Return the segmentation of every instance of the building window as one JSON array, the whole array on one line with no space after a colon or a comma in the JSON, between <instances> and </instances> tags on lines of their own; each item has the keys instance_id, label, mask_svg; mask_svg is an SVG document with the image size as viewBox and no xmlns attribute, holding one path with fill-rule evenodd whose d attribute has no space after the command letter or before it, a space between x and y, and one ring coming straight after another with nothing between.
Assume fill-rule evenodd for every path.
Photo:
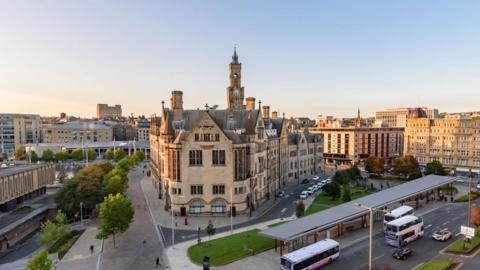
<instances>
[{"instance_id":1,"label":"building window","mask_svg":"<svg viewBox=\"0 0 480 270\"><path fill-rule=\"evenodd\" d=\"M190 150L189 153L189 165L192 166L200 166L203 164L202 159L202 151L200 150Z\"/></svg>"},{"instance_id":2,"label":"building window","mask_svg":"<svg viewBox=\"0 0 480 270\"><path fill-rule=\"evenodd\" d=\"M217 195L220 194L225 194L225 186L223 185L213 185L213 194Z\"/></svg>"},{"instance_id":3,"label":"building window","mask_svg":"<svg viewBox=\"0 0 480 270\"><path fill-rule=\"evenodd\" d=\"M220 199L215 199L211 204L211 212L214 213L222 213L226 212L226 203L225 201Z\"/></svg>"},{"instance_id":4,"label":"building window","mask_svg":"<svg viewBox=\"0 0 480 270\"><path fill-rule=\"evenodd\" d=\"M199 141L199 134L197 133L194 134L194 139L195 141Z\"/></svg>"},{"instance_id":5,"label":"building window","mask_svg":"<svg viewBox=\"0 0 480 270\"><path fill-rule=\"evenodd\" d=\"M191 188L191 195L203 195L203 186L201 185L192 185Z\"/></svg>"},{"instance_id":6,"label":"building window","mask_svg":"<svg viewBox=\"0 0 480 270\"><path fill-rule=\"evenodd\" d=\"M215 141L220 141L220 134L215 134Z\"/></svg>"},{"instance_id":7,"label":"building window","mask_svg":"<svg viewBox=\"0 0 480 270\"><path fill-rule=\"evenodd\" d=\"M225 165L225 150L212 150L212 164L215 165Z\"/></svg>"},{"instance_id":8,"label":"building window","mask_svg":"<svg viewBox=\"0 0 480 270\"><path fill-rule=\"evenodd\" d=\"M242 194L246 193L246 187L237 187L234 189L234 193L237 195L238 194Z\"/></svg>"},{"instance_id":9,"label":"building window","mask_svg":"<svg viewBox=\"0 0 480 270\"><path fill-rule=\"evenodd\" d=\"M172 188L171 191L173 195L181 195L182 193L182 192L181 188Z\"/></svg>"},{"instance_id":10,"label":"building window","mask_svg":"<svg viewBox=\"0 0 480 270\"><path fill-rule=\"evenodd\" d=\"M190 205L189 211L193 214L198 214L203 212L204 210L204 204L202 200L200 200L196 199L198 200L193 200Z\"/></svg>"}]
</instances>

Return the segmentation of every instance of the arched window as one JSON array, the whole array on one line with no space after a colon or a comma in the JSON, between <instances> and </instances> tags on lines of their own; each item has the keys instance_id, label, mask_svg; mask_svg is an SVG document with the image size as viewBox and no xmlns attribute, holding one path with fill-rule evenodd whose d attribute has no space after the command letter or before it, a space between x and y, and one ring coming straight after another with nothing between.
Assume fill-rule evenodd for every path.
<instances>
[{"instance_id":1,"label":"arched window","mask_svg":"<svg viewBox=\"0 0 480 270\"><path fill-rule=\"evenodd\" d=\"M204 202L201 200L200 200L196 199L198 200L193 200L190 204L190 205L189 209L190 213L196 214L201 213L204 211Z\"/></svg>"},{"instance_id":2,"label":"arched window","mask_svg":"<svg viewBox=\"0 0 480 270\"><path fill-rule=\"evenodd\" d=\"M215 199L217 200L212 201L211 206L211 212L214 213L222 213L226 212L226 203L225 201L220 199Z\"/></svg>"}]
</instances>

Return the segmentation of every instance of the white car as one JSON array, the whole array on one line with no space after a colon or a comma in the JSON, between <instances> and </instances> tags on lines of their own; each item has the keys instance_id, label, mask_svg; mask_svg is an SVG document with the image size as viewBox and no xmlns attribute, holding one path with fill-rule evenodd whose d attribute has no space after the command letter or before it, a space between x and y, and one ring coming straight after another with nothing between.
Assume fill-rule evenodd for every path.
<instances>
[{"instance_id":1,"label":"white car","mask_svg":"<svg viewBox=\"0 0 480 270\"><path fill-rule=\"evenodd\" d=\"M317 181L320 179L318 176L314 176L313 175L312 180Z\"/></svg>"},{"instance_id":2,"label":"white car","mask_svg":"<svg viewBox=\"0 0 480 270\"><path fill-rule=\"evenodd\" d=\"M331 178L327 178L329 179L326 179L326 184L328 184L332 183L332 179Z\"/></svg>"},{"instance_id":3,"label":"white car","mask_svg":"<svg viewBox=\"0 0 480 270\"><path fill-rule=\"evenodd\" d=\"M299 197L301 199L306 199L309 195L310 194L306 191L302 191Z\"/></svg>"},{"instance_id":4,"label":"white car","mask_svg":"<svg viewBox=\"0 0 480 270\"><path fill-rule=\"evenodd\" d=\"M477 184L477 189L480 190L480 182L478 183Z\"/></svg>"},{"instance_id":5,"label":"white car","mask_svg":"<svg viewBox=\"0 0 480 270\"><path fill-rule=\"evenodd\" d=\"M447 230L442 230L444 231L436 231L432 234L432 238L438 241L445 241L451 238L452 237L452 233L451 232Z\"/></svg>"},{"instance_id":6,"label":"white car","mask_svg":"<svg viewBox=\"0 0 480 270\"><path fill-rule=\"evenodd\" d=\"M309 194L309 195L315 192L315 190L313 186L312 186L308 188L307 191Z\"/></svg>"},{"instance_id":7,"label":"white car","mask_svg":"<svg viewBox=\"0 0 480 270\"><path fill-rule=\"evenodd\" d=\"M324 185L327 184L327 180L325 179L326 180L322 180L321 183L322 184Z\"/></svg>"}]
</instances>

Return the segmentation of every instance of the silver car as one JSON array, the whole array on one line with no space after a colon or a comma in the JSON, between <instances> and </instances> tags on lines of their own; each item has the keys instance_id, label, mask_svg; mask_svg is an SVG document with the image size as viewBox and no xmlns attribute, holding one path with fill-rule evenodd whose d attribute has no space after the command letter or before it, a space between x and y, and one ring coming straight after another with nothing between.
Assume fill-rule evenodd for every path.
<instances>
[{"instance_id":1,"label":"silver car","mask_svg":"<svg viewBox=\"0 0 480 270\"><path fill-rule=\"evenodd\" d=\"M452 237L452 233L450 231L446 230L441 230L443 231L436 231L432 234L432 238L438 241L446 241Z\"/></svg>"}]
</instances>

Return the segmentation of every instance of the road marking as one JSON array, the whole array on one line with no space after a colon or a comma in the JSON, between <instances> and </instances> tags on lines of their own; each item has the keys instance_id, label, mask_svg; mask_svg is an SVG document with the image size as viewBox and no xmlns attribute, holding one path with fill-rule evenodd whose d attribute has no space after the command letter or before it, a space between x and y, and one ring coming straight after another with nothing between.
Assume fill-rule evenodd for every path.
<instances>
[{"instance_id":1,"label":"road marking","mask_svg":"<svg viewBox=\"0 0 480 270\"><path fill-rule=\"evenodd\" d=\"M384 256L385 256L385 254L381 254L383 255L378 256L373 259L373 261L375 261Z\"/></svg>"},{"instance_id":2,"label":"road marking","mask_svg":"<svg viewBox=\"0 0 480 270\"><path fill-rule=\"evenodd\" d=\"M188 238L192 238L198 235L196 234L191 234L189 235L181 236L182 239Z\"/></svg>"},{"instance_id":3,"label":"road marking","mask_svg":"<svg viewBox=\"0 0 480 270\"><path fill-rule=\"evenodd\" d=\"M289 196L288 193L285 197L286 198L290 197Z\"/></svg>"},{"instance_id":4,"label":"road marking","mask_svg":"<svg viewBox=\"0 0 480 270\"><path fill-rule=\"evenodd\" d=\"M284 213L287 209L287 208L284 208L279 212Z\"/></svg>"},{"instance_id":5,"label":"road marking","mask_svg":"<svg viewBox=\"0 0 480 270\"><path fill-rule=\"evenodd\" d=\"M427 229L431 227L432 225L433 224L428 224L430 225L425 226L425 229Z\"/></svg>"},{"instance_id":6,"label":"road marking","mask_svg":"<svg viewBox=\"0 0 480 270\"><path fill-rule=\"evenodd\" d=\"M442 224L442 225L446 225L451 221L447 221Z\"/></svg>"},{"instance_id":7,"label":"road marking","mask_svg":"<svg viewBox=\"0 0 480 270\"><path fill-rule=\"evenodd\" d=\"M462 232L457 232L459 233L455 234L456 237L460 235L461 233Z\"/></svg>"},{"instance_id":8,"label":"road marking","mask_svg":"<svg viewBox=\"0 0 480 270\"><path fill-rule=\"evenodd\" d=\"M445 228L441 230L439 231L441 232L449 230L447 229L449 228Z\"/></svg>"}]
</instances>

